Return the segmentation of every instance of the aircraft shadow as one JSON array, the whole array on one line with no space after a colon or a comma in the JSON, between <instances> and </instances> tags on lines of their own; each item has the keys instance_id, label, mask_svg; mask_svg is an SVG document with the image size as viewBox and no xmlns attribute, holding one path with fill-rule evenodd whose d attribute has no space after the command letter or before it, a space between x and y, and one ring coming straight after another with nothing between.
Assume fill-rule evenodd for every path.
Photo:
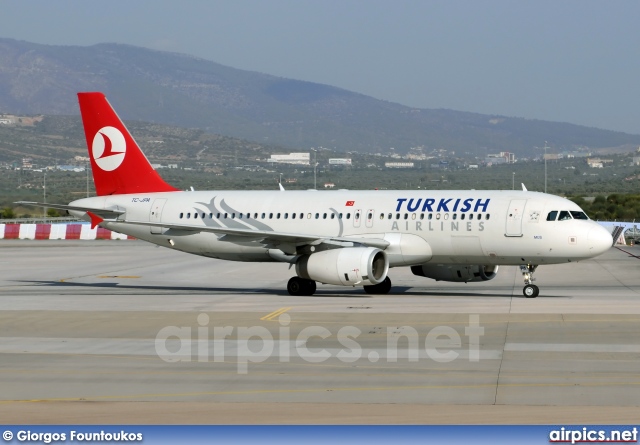
<instances>
[{"instance_id":1,"label":"aircraft shadow","mask_svg":"<svg viewBox=\"0 0 640 445\"><path fill-rule=\"evenodd\" d=\"M199 293L203 294L216 293L243 294L259 294L277 296L290 296L285 289L269 289L253 288L249 289L221 287L167 286L142 285L124 284L116 282L91 283L45 280L16 280L20 283L29 283L41 286L47 286L55 288L85 288L142 291L160 291L164 294L171 295L176 292ZM412 296L465 298L471 297L494 298L526 298L522 295L512 295L511 291L501 294L490 294L474 292L453 292L431 291L423 292L415 291L416 287L394 286L388 294L384 295L367 294L361 289L357 288L339 291L318 289L313 296L302 296L298 298L311 298L315 297L330 298L373 298L381 296ZM546 295L542 294L536 298L573 298L570 296Z\"/></svg>"}]
</instances>

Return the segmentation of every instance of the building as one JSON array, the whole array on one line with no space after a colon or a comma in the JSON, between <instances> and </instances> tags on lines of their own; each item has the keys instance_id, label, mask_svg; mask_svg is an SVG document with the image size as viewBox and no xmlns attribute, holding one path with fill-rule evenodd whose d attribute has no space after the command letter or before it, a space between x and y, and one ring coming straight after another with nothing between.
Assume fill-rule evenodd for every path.
<instances>
[{"instance_id":1,"label":"building","mask_svg":"<svg viewBox=\"0 0 640 445\"><path fill-rule=\"evenodd\" d=\"M306 165L310 165L310 153L291 153L289 154L279 154L271 155L267 162L274 163L287 164Z\"/></svg>"},{"instance_id":2,"label":"building","mask_svg":"<svg viewBox=\"0 0 640 445\"><path fill-rule=\"evenodd\" d=\"M333 189L335 186L335 184L333 183L325 183L324 186L324 188Z\"/></svg>"},{"instance_id":3,"label":"building","mask_svg":"<svg viewBox=\"0 0 640 445\"><path fill-rule=\"evenodd\" d=\"M515 154L510 152L501 152L497 154L488 154L485 160L485 164L489 165L504 164L511 164L515 163Z\"/></svg>"},{"instance_id":4,"label":"building","mask_svg":"<svg viewBox=\"0 0 640 445\"><path fill-rule=\"evenodd\" d=\"M388 168L414 168L415 165L414 162L385 162L385 167Z\"/></svg>"},{"instance_id":5,"label":"building","mask_svg":"<svg viewBox=\"0 0 640 445\"><path fill-rule=\"evenodd\" d=\"M352 159L348 158L330 158L328 161L329 165L340 165L351 166L352 164Z\"/></svg>"},{"instance_id":6,"label":"building","mask_svg":"<svg viewBox=\"0 0 640 445\"><path fill-rule=\"evenodd\" d=\"M603 168L604 164L607 163L613 163L613 160L611 159L590 158L589 158L588 157L587 162L588 166L592 168Z\"/></svg>"}]
</instances>

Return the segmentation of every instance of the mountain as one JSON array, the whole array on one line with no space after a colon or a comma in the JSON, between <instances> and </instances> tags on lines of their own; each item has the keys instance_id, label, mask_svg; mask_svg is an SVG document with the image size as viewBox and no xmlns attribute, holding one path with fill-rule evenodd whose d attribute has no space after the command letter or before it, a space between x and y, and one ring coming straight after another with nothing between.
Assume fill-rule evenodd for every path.
<instances>
[{"instance_id":1,"label":"mountain","mask_svg":"<svg viewBox=\"0 0 640 445\"><path fill-rule=\"evenodd\" d=\"M88 47L44 45L0 38L0 113L78 115L75 93L79 91L104 91L122 118L203 129L208 132L303 150L322 145L339 151L386 152L392 147L401 154L416 146L482 155L488 152L510 151L528 157L542 154L540 150L534 151L533 147L541 147L546 139L555 149L587 146L591 148L614 147L630 144L640 145L640 136L568 124L437 109L415 109L329 86L236 69L191 56L117 44L100 44Z\"/></svg>"}]
</instances>

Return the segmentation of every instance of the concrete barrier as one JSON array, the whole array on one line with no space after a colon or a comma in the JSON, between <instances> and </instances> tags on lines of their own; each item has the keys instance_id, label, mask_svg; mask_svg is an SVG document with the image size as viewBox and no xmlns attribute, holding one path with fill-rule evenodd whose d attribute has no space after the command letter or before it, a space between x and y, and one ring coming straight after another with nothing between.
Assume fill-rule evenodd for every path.
<instances>
[{"instance_id":1,"label":"concrete barrier","mask_svg":"<svg viewBox=\"0 0 640 445\"><path fill-rule=\"evenodd\" d=\"M133 239L133 237L99 227L91 228L89 223L61 223L59 224L0 224L0 239L32 239L36 240L47 239L73 239L88 240L105 239L110 240Z\"/></svg>"}]
</instances>

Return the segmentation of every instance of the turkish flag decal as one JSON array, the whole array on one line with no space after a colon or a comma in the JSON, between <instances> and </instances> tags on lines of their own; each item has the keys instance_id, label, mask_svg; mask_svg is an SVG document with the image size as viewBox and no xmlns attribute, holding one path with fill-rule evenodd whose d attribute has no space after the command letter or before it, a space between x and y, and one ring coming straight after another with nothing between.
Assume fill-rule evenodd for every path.
<instances>
[{"instance_id":1,"label":"turkish flag decal","mask_svg":"<svg viewBox=\"0 0 640 445\"><path fill-rule=\"evenodd\" d=\"M346 206L354 206L355 202L356 201L347 201L346 204Z\"/></svg>"}]
</instances>

